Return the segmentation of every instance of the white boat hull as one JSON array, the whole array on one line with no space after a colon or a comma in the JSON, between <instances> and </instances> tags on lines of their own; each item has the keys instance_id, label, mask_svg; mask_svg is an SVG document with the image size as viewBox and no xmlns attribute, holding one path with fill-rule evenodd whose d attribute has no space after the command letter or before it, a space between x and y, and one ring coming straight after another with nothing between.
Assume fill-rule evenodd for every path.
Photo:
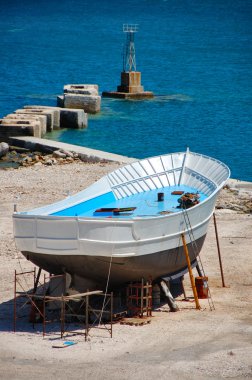
<instances>
[{"instance_id":1,"label":"white boat hull","mask_svg":"<svg viewBox=\"0 0 252 380\"><path fill-rule=\"evenodd\" d=\"M17 247L26 257L37 265L52 273L70 273L73 278L77 276L89 281L95 286L104 286L107 280L111 262L110 286L126 282L149 277L153 279L167 275L177 273L185 269L186 263L181 236L184 232L188 246L191 262L195 261L203 244L207 232L207 228L213 212L217 195L229 176L229 170L225 165L214 160L215 166L212 175L207 156L200 156L204 165L196 172L189 165L185 167L185 161L194 163L196 154L187 153L175 154L171 162L177 161L177 166L165 171L167 181L172 182L170 172L175 184L192 183L195 188L203 188L207 196L205 200L192 208L169 214L155 217L149 216L129 218L114 218L79 216L52 216L51 212L66 206L62 202L27 213L14 213L14 234ZM69 201L74 204L83 199L91 199L95 195L112 189L118 198L127 198L127 195L122 195L125 190L125 181L121 183L111 184L112 178L115 183L115 173L113 177L102 179L91 188ZM143 188L142 177L134 180L134 189L137 181ZM208 177L202 172L207 165ZM157 171L155 175L160 177L165 173ZM130 190L128 180L127 185Z\"/></svg>"}]
</instances>

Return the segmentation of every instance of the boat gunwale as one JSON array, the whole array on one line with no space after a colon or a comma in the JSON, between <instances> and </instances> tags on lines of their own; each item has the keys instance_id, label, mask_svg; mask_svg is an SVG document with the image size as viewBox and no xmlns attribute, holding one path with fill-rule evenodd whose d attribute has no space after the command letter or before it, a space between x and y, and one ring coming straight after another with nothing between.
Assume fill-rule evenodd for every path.
<instances>
[{"instance_id":1,"label":"boat gunwale","mask_svg":"<svg viewBox=\"0 0 252 380\"><path fill-rule=\"evenodd\" d=\"M38 214L14 213L12 217L16 218L38 219L49 220L47 219L54 220L67 220L86 221L95 223L100 222L111 224L115 224L115 222L118 224L133 224L138 221L155 220L162 219L171 218L175 217L184 211L183 207L174 212L170 212L169 214L159 214L151 216L134 216L130 219L121 217L120 218L114 217L109 217L77 216L75 215L71 216L51 215L45 214L47 215ZM212 199L215 195L217 193L221 190L226 181L224 181L221 186L217 188L206 198L201 202L187 209L186 210L187 213L191 213L191 211L200 207Z\"/></svg>"},{"instance_id":2,"label":"boat gunwale","mask_svg":"<svg viewBox=\"0 0 252 380\"><path fill-rule=\"evenodd\" d=\"M73 215L73 216L52 215L48 213L34 214L29 214L36 208L29 211L19 212L14 213L13 217L37 218L54 219L58 219L62 220L69 219L84 220L96 222L99 221L105 221L109 223L116 223L125 222L132 223L135 221L143 220L162 219L169 217L174 217L181 212L179 209L175 212L171 212L168 214L163 215L133 216L129 219L122 216L119 218L114 217L110 218L106 217L80 216ZM217 163L227 171L225 179L219 184L213 181L203 174L193 169L185 167L196 175L198 175L204 178L212 184L215 188L206 199L192 207L193 209L200 206L205 203L218 193L222 187L223 187L230 176L230 169L226 164L219 160L203 154L189 151L189 154L205 158L209 160ZM95 198L112 192L114 196L113 188L121 185L112 186L110 185L110 191L98 192L95 197L93 197L83 200L79 200L68 205L64 208L62 208L62 203L73 198L73 199L89 188L93 185L98 183L101 180L107 179L108 183L110 183L109 175L120 169L120 167L102 177L96 182L92 183L90 186L75 194L59 201L51 204L39 207L38 209L47 208L51 206L55 206L59 204L61 207L53 211L52 213L56 213L62 210L73 207L81 203L84 203ZM134 161L134 162L123 166L122 168L130 166L136 162L142 161L154 158L160 158L174 155L174 154L178 155L182 154L187 155L188 151L183 152L176 152L160 155L149 157ZM178 171L178 168L173 168L160 173L156 173L150 176L154 175L158 176L163 173ZM128 183L136 182L141 179L142 177L130 180ZM152 190L146 190L145 193ZM181 166L179 170L183 170ZM168 188L172 186L165 186ZM190 212L190 209L186 210Z\"/></svg>"}]
</instances>

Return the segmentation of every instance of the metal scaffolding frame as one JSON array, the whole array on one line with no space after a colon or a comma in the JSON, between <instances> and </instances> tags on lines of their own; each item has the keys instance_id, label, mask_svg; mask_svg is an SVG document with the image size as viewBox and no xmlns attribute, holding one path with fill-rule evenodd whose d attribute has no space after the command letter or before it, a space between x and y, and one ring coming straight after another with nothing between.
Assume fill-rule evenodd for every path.
<instances>
[{"instance_id":1,"label":"metal scaffolding frame","mask_svg":"<svg viewBox=\"0 0 252 380\"><path fill-rule=\"evenodd\" d=\"M133 315L131 316L136 316L143 317L145 312L147 317L152 315L152 281L150 280L145 282L143 278L141 282L134 283L130 283L127 288L127 307L128 311Z\"/></svg>"},{"instance_id":2,"label":"metal scaffolding frame","mask_svg":"<svg viewBox=\"0 0 252 380\"><path fill-rule=\"evenodd\" d=\"M80 334L85 335L85 340L87 340L90 330L94 328L103 329L109 332L112 339L113 313L113 293L105 294L100 290L92 291L70 295L65 295L66 283L66 275L48 275L44 274L44 282L39 282L41 271L39 267L38 274L35 267L34 270L18 273L15 269L14 280L14 304L13 327L15 333L18 316L18 312L26 306L30 305L30 311L29 320L33 323L33 327L36 322L41 322L43 326L43 338L46 334L46 328L47 324L55 322L60 323L60 333L62 339L65 333ZM63 288L61 296L49 296L47 293L49 281L56 278L62 279ZM70 317L73 318L84 325L85 332L75 331L69 331L66 319ZM52 320L48 319L47 310L47 305L54 302L59 304L59 309L58 318ZM104 297L102 309L93 308L90 304L90 298L95 296ZM77 310L73 309L72 302L79 303ZM89 321L93 315L93 322ZM30 277L28 282L26 276ZM103 320L105 315L106 321ZM39 293L37 291L39 285Z\"/></svg>"}]
</instances>

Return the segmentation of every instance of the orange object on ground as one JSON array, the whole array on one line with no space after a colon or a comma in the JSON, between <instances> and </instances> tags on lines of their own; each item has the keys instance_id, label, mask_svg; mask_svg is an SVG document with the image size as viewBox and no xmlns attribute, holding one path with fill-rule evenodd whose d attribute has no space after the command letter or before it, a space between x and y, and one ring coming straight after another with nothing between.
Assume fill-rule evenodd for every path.
<instances>
[{"instance_id":1,"label":"orange object on ground","mask_svg":"<svg viewBox=\"0 0 252 380\"><path fill-rule=\"evenodd\" d=\"M195 284L199 300L200 299L204 299L208 298L208 285L207 280L208 282L208 277L195 277Z\"/></svg>"}]
</instances>

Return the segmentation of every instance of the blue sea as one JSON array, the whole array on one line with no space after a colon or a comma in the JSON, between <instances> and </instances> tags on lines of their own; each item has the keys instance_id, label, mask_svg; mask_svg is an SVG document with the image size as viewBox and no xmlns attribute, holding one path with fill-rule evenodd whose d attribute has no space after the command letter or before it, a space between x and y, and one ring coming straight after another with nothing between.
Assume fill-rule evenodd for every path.
<instances>
[{"instance_id":1,"label":"blue sea","mask_svg":"<svg viewBox=\"0 0 252 380\"><path fill-rule=\"evenodd\" d=\"M140 29L135 36L137 70L141 71L144 88L155 93L154 100L134 101L103 99L101 113L90 118L87 130L63 130L47 134L48 138L138 158L185 150L187 148L220 159L230 167L232 178L252 181L252 0L246 0L95 0L43 0L1 0L0 15L0 49L1 53L0 64L1 81L0 94L0 117L28 104L56 105L56 96L63 93L63 85L71 83L98 83L100 92L115 90L120 81L120 73L122 69L122 51L125 39L122 29L123 23L137 23Z\"/></svg>"}]
</instances>

